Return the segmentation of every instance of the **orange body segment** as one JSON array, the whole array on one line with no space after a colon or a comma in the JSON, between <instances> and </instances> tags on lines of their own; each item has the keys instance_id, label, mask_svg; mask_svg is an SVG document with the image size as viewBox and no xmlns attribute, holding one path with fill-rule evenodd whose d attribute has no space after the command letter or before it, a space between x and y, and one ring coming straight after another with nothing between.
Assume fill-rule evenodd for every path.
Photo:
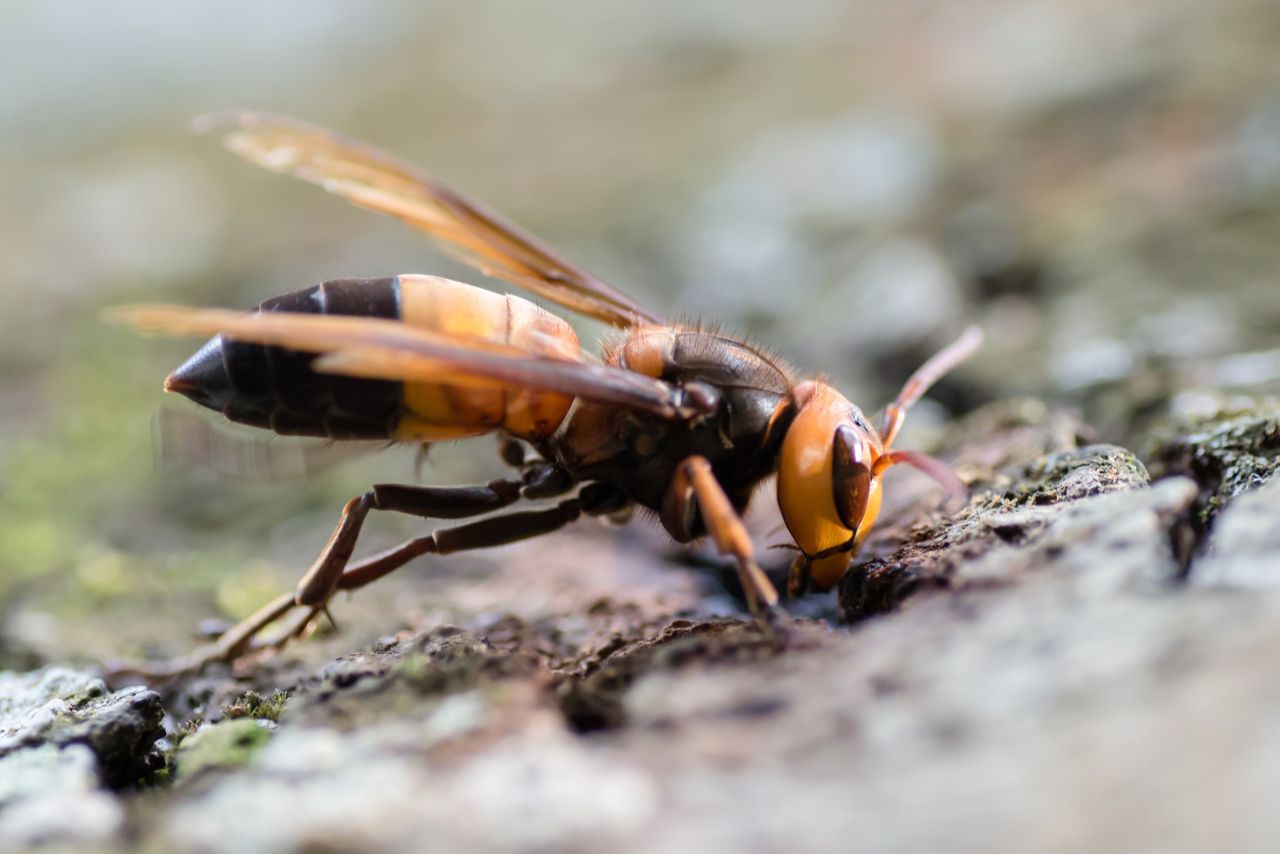
<instances>
[{"instance_id":1,"label":"orange body segment","mask_svg":"<svg viewBox=\"0 0 1280 854\"><path fill-rule=\"evenodd\" d=\"M510 320L507 343L535 354L577 361L580 357L580 345L574 329L565 321L528 301L509 295L506 298ZM548 437L556 431L566 416L573 401L569 396L527 389L512 389L507 391L503 427L515 435L527 437Z\"/></svg>"},{"instance_id":2,"label":"orange body segment","mask_svg":"<svg viewBox=\"0 0 1280 854\"><path fill-rule=\"evenodd\" d=\"M501 343L527 350L531 355L577 360L581 349L575 332L568 323L520 297L498 294L451 280L430 276L400 275L401 320L410 326ZM476 436L502 427L521 437L536 438L552 435L567 414L573 401L569 396L539 391L409 382L404 386L404 414L396 428L396 439L410 441L440 441Z\"/></svg>"},{"instance_id":3,"label":"orange body segment","mask_svg":"<svg viewBox=\"0 0 1280 854\"><path fill-rule=\"evenodd\" d=\"M677 329L661 325L647 328L633 330L622 344L611 354L611 361L629 370L659 379L671 360L671 354Z\"/></svg>"},{"instance_id":4,"label":"orange body segment","mask_svg":"<svg viewBox=\"0 0 1280 854\"><path fill-rule=\"evenodd\" d=\"M811 588L817 591L827 590L836 585L846 573L853 556L853 552L841 552L830 556L811 561L810 566ZM877 478L871 482L871 489L866 512L855 536L855 550L872 528L880 510L882 495L880 482ZM846 528L846 541L849 533Z\"/></svg>"}]
</instances>

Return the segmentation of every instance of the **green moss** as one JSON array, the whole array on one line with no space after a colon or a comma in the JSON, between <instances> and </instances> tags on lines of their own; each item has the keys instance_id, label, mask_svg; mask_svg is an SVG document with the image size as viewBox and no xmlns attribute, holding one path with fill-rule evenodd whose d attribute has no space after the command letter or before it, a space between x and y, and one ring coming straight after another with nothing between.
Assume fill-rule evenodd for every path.
<instances>
[{"instance_id":1,"label":"green moss","mask_svg":"<svg viewBox=\"0 0 1280 854\"><path fill-rule=\"evenodd\" d=\"M176 728L169 737L175 751L181 747L185 740L196 733L204 724L204 718L200 715L196 715Z\"/></svg>"},{"instance_id":2,"label":"green moss","mask_svg":"<svg viewBox=\"0 0 1280 854\"><path fill-rule=\"evenodd\" d=\"M1138 488L1150 482L1147 469L1139 459L1127 449L1110 445L1092 445L1081 448L1052 454L1035 459L1021 468L1010 484L986 497L980 505L988 509L1012 510L1020 507L1046 505L1119 490Z\"/></svg>"},{"instance_id":3,"label":"green moss","mask_svg":"<svg viewBox=\"0 0 1280 854\"><path fill-rule=\"evenodd\" d=\"M1263 483L1280 469L1280 402L1262 397L1249 406L1238 405L1209 415L1175 421L1161 426L1148 452L1153 472L1158 475L1184 475L1192 478L1200 485L1201 493L1196 506L1197 519L1206 527L1225 504L1237 495Z\"/></svg>"},{"instance_id":4,"label":"green moss","mask_svg":"<svg viewBox=\"0 0 1280 854\"><path fill-rule=\"evenodd\" d=\"M174 773L175 780L185 782L201 774L212 771L233 769L247 765L268 741L272 733L269 723L251 718L241 718L203 727L184 739L177 751Z\"/></svg>"},{"instance_id":5,"label":"green moss","mask_svg":"<svg viewBox=\"0 0 1280 854\"><path fill-rule=\"evenodd\" d=\"M265 699L255 692L249 691L233 702L223 706L222 711L225 717L229 719L247 718L278 723L288 702L288 693L282 690L277 690Z\"/></svg>"}]
</instances>

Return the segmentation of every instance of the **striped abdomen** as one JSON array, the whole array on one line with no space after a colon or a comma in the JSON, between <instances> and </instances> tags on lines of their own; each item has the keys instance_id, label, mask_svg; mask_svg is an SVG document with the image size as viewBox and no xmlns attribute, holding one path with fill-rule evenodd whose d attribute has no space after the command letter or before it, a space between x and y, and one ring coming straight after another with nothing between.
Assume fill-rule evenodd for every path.
<instances>
[{"instance_id":1,"label":"striped abdomen","mask_svg":"<svg viewBox=\"0 0 1280 854\"><path fill-rule=\"evenodd\" d=\"M477 435L501 428L526 438L551 436L570 409L571 397L537 392L362 379L312 372L313 355L277 347L245 343L216 336L171 375L165 386L222 413L232 421L270 429L281 434L350 439L386 438L409 441L436 441ZM510 344L534 354L577 359L580 345L569 324L526 300L435 277L404 275L390 278L338 280L264 301L257 310L349 315L394 319L422 328Z\"/></svg>"}]
</instances>

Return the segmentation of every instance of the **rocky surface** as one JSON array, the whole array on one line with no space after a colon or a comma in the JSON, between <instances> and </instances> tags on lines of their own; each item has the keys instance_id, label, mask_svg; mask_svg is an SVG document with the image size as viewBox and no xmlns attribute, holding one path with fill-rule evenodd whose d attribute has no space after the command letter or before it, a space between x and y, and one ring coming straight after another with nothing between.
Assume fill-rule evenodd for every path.
<instances>
[{"instance_id":1,"label":"rocky surface","mask_svg":"<svg viewBox=\"0 0 1280 854\"><path fill-rule=\"evenodd\" d=\"M28 72L0 91L0 169L9 206L0 219L0 672L0 851L829 851L1274 851L1280 629L1277 538L1280 394L1280 100L1276 0L1144 3L1080 0L702 2L509 4L306 4L305 16L262 3L150 3L78 26L58 4L5 4L6 60ZM475 440L417 459L407 446L331 468L333 446L197 428L191 454L232 481L187 466L149 467L162 377L199 345L140 338L99 321L104 306L143 301L242 307L335 277L427 272L497 286L428 249L412 231L225 156L215 139L182 132L194 114L224 107L275 108L375 142L504 213L651 308L750 336L874 413L925 358L970 322L987 331L984 348L916 404L899 445L943 455L972 490L964 508L944 513L933 484L902 467L889 472L882 518L839 591L787 604L795 620L768 633L750 624L716 556L679 550L642 518L617 531L580 521L552 538L420 561L332 606L335 622L277 656L165 684L98 681L98 667L189 653L197 625L239 620L297 581L345 501L377 482L476 483L500 475L491 442ZM752 524L766 571L786 573L785 532L763 489ZM422 533L422 521L374 514L362 535L362 555Z\"/></svg>"},{"instance_id":2,"label":"rocky surface","mask_svg":"<svg viewBox=\"0 0 1280 854\"><path fill-rule=\"evenodd\" d=\"M134 784L163 766L163 758L154 745L163 736L161 696L140 686L111 692L100 678L56 666L23 674L0 672L0 846L73 845L118 840L126 822L122 800L105 792Z\"/></svg>"},{"instance_id":3,"label":"rocky surface","mask_svg":"<svg viewBox=\"0 0 1280 854\"><path fill-rule=\"evenodd\" d=\"M928 487L907 476L898 480L882 525L838 593L844 621L800 617L772 631L708 609L694 597L640 586L589 603L552 597L538 611L411 629L326 663L314 643L234 673L215 672L150 691L125 687L113 694L91 676L53 669L0 677L0 846L132 846L178 851L433 850L799 851L1266 850L1280 830L1274 809L1280 686L1270 675L1280 648L1280 598L1275 595L1277 483L1266 483L1267 445L1249 443L1251 474L1224 488L1229 463L1172 468L1168 460L1237 455L1241 412L1225 412L1150 456L1158 480L1130 450L1097 442L1078 416L1027 399L984 406L956 425L945 453L972 489L967 507L947 516ZM161 695L170 715L160 741ZM1204 515L1205 495L1217 496L1214 515Z\"/></svg>"},{"instance_id":4,"label":"rocky surface","mask_svg":"<svg viewBox=\"0 0 1280 854\"><path fill-rule=\"evenodd\" d=\"M1280 481L1272 481L1233 502L1221 515L1214 527L1214 532L1204 556L1197 562L1189 580L1194 585L1237 589L1274 590L1280 582Z\"/></svg>"},{"instance_id":5,"label":"rocky surface","mask_svg":"<svg viewBox=\"0 0 1280 854\"><path fill-rule=\"evenodd\" d=\"M1202 486L1197 501L1197 521L1202 530L1208 527L1219 510L1234 497L1263 483L1280 467L1280 404L1272 400L1246 399L1233 401L1230 406L1207 413L1185 416L1159 428L1150 453L1157 474L1182 474L1193 478Z\"/></svg>"},{"instance_id":6,"label":"rocky surface","mask_svg":"<svg viewBox=\"0 0 1280 854\"><path fill-rule=\"evenodd\" d=\"M25 674L0 673L0 758L33 746L50 745L61 747L76 744L87 746L96 758L104 785L116 788L135 782L155 768L160 757L153 751L153 743L164 733L161 724L163 713L160 695L141 687L131 687L110 693L101 679L61 668L49 668Z\"/></svg>"}]
</instances>

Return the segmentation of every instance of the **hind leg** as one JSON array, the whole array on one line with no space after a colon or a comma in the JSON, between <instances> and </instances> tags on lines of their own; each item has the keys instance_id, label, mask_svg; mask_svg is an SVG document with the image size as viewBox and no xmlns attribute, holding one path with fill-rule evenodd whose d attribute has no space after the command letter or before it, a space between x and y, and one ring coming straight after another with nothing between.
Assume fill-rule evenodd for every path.
<instances>
[{"instance_id":1,"label":"hind leg","mask_svg":"<svg viewBox=\"0 0 1280 854\"><path fill-rule=\"evenodd\" d=\"M198 671L214 661L231 662L259 651L279 649L292 638L301 636L326 608L328 597L338 590L354 591L386 575L424 554L441 554L500 545L534 537L557 530L585 513L595 515L616 511L624 501L612 489L585 487L578 496L543 510L515 512L444 529L405 542L397 546L349 565L344 560L324 598L300 602L298 592L283 594L209 644L188 656L153 669L117 670L117 674L133 673L159 679ZM383 502L377 509L396 509L422 515L451 491L445 489L396 486L394 491L382 489ZM346 511L317 562L336 561L345 549L349 555L345 542L359 527ZM481 505L493 498L479 498L489 486L452 490L459 497L474 499L472 516L485 513L494 508ZM302 609L299 618L270 640L259 637L267 628L297 609ZM455 504L448 510L457 518L462 509ZM398 496L389 504L385 503L389 495ZM314 568L303 581L314 576Z\"/></svg>"}]
</instances>

